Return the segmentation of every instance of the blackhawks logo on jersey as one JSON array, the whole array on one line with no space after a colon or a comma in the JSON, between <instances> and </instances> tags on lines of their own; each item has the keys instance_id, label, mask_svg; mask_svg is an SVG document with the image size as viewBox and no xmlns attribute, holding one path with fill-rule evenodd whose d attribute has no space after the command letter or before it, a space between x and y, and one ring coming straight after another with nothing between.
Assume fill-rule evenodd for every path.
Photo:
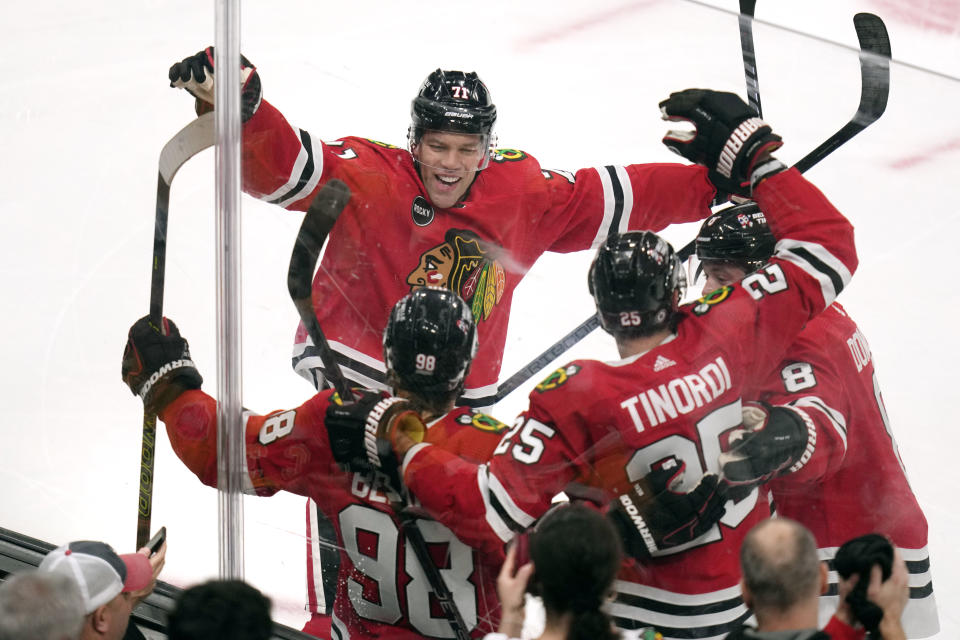
<instances>
[{"instance_id":1,"label":"blackhawks logo on jersey","mask_svg":"<svg viewBox=\"0 0 960 640\"><path fill-rule=\"evenodd\" d=\"M534 389L540 393L558 388L564 384L573 376L580 372L581 367L577 365L570 365L557 369L549 375L540 383Z\"/></svg>"},{"instance_id":2,"label":"blackhawks logo on jersey","mask_svg":"<svg viewBox=\"0 0 960 640\"><path fill-rule=\"evenodd\" d=\"M466 426L471 426L480 430L488 432L499 433L506 430L508 426L489 415L474 411L468 413L464 413L456 418L456 423Z\"/></svg>"},{"instance_id":3,"label":"blackhawks logo on jersey","mask_svg":"<svg viewBox=\"0 0 960 640\"><path fill-rule=\"evenodd\" d=\"M728 299L734 288L728 285L720 288L698 299L692 308L693 315L701 316L707 313L713 306L722 302Z\"/></svg>"},{"instance_id":4,"label":"blackhawks logo on jersey","mask_svg":"<svg viewBox=\"0 0 960 640\"><path fill-rule=\"evenodd\" d=\"M527 157L526 153L520 150L516 149L502 148L504 149L496 149L492 158L493 162L510 162L519 161Z\"/></svg>"},{"instance_id":5,"label":"blackhawks logo on jersey","mask_svg":"<svg viewBox=\"0 0 960 640\"><path fill-rule=\"evenodd\" d=\"M495 247L481 240L477 234L469 230L448 229L443 242L423 253L416 268L408 275L407 282L412 290L422 286L438 286L447 288L455 292L470 306L476 323L488 319L505 292L506 282L504 267L494 257Z\"/></svg>"}]
</instances>

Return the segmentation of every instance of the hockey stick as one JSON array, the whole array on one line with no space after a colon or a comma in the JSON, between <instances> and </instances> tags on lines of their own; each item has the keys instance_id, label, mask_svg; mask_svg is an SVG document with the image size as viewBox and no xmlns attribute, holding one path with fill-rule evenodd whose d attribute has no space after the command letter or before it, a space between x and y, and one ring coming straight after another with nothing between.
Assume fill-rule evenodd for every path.
<instances>
[{"instance_id":1,"label":"hockey stick","mask_svg":"<svg viewBox=\"0 0 960 640\"><path fill-rule=\"evenodd\" d=\"M801 173L807 171L879 118L885 110L889 91L889 66L891 51L886 27L878 16L866 12L854 15L854 24L860 46L861 96L859 107L853 118L838 131L794 165ZM479 405L496 404L544 366L580 341L600 324L594 313L574 329L497 387L497 393L491 397L471 401ZM751 9L749 16L741 16L741 44L747 43L751 48L749 58L753 60L752 11L755 1L741 0L741 10ZM751 90L751 68L753 76L753 85L757 92L755 97L758 113L760 105L755 65L748 67L748 55L745 49L743 55L748 94ZM677 252L678 259L683 262L695 252L695 241L691 241ZM744 40L745 24L749 25L749 38Z\"/></svg>"},{"instance_id":2,"label":"hockey stick","mask_svg":"<svg viewBox=\"0 0 960 640\"><path fill-rule=\"evenodd\" d=\"M423 535L416 523L416 515L402 509L399 513L402 529L410 543L413 550L426 575L428 581L440 606L448 620L458 640L470 640L471 636L468 628L460 613L453 596L442 577L438 568L431 558Z\"/></svg>"},{"instance_id":3,"label":"hockey stick","mask_svg":"<svg viewBox=\"0 0 960 640\"><path fill-rule=\"evenodd\" d=\"M831 137L794 165L802 174L878 119L885 111L889 93L891 49L887 30L882 20L877 15L866 13L857 13L853 19L860 47L861 97L857 111L851 120Z\"/></svg>"},{"instance_id":4,"label":"hockey stick","mask_svg":"<svg viewBox=\"0 0 960 640\"><path fill-rule=\"evenodd\" d=\"M753 19L757 0L740 0L740 13L738 17L740 32L740 38L744 71L748 100L751 107L757 112L758 116L762 117L762 110L761 106L753 36Z\"/></svg>"},{"instance_id":5,"label":"hockey stick","mask_svg":"<svg viewBox=\"0 0 960 640\"><path fill-rule=\"evenodd\" d=\"M349 404L354 401L350 387L321 328L314 311L312 296L312 278L321 249L330 231L349 200L350 191L346 184L336 179L331 179L321 189L308 208L297 236L288 271L288 290L301 319L318 351L324 367L324 374L338 394L343 404ZM403 529L422 567L440 605L452 626L458 640L470 640L469 631L438 569L430 557L425 541L413 515L402 510L397 512Z\"/></svg>"},{"instance_id":6,"label":"hockey stick","mask_svg":"<svg viewBox=\"0 0 960 640\"><path fill-rule=\"evenodd\" d=\"M321 189L310 204L302 222L291 257L287 279L288 290L302 321L319 352L327 378L338 393L342 402L348 404L354 402L350 387L340 368L316 318L312 297L312 283L313 275L320 252L328 234L350 198L350 191L346 184L336 179L331 179Z\"/></svg>"},{"instance_id":7,"label":"hockey stick","mask_svg":"<svg viewBox=\"0 0 960 640\"><path fill-rule=\"evenodd\" d=\"M174 176L184 163L201 151L213 145L215 132L213 113L208 113L192 121L165 144L160 154L158 175L154 239L151 272L150 306L149 313L152 322L159 327L162 321L168 213L170 189ZM149 539L152 507L152 492L156 431L156 416L145 410L143 415L141 456L138 501L138 513L136 549L142 548Z\"/></svg>"},{"instance_id":8,"label":"hockey stick","mask_svg":"<svg viewBox=\"0 0 960 640\"><path fill-rule=\"evenodd\" d=\"M800 173L804 173L881 117L885 110L888 98L890 77L889 66L891 54L889 39L885 25L877 15L866 13L857 13L853 19L860 47L861 95L858 109L852 118L838 131L793 165ZM688 258L695 252L695 241L691 241L678 252L678 256L682 261ZM748 56L744 52L745 70L748 93L751 87L751 81L746 62ZM741 2L741 6L756 3ZM759 108L759 95L757 95L757 105ZM752 47L752 32L749 40ZM754 83L756 83L754 67Z\"/></svg>"}]
</instances>

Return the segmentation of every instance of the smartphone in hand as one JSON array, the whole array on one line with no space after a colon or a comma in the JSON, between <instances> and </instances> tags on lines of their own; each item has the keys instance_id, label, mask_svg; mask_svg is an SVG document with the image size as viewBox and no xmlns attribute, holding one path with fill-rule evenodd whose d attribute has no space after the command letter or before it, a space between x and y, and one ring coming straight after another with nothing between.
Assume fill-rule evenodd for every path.
<instances>
[{"instance_id":1,"label":"smartphone in hand","mask_svg":"<svg viewBox=\"0 0 960 640\"><path fill-rule=\"evenodd\" d=\"M166 535L166 527L162 526L157 532L146 544L150 551L151 556L157 553L165 541Z\"/></svg>"}]
</instances>

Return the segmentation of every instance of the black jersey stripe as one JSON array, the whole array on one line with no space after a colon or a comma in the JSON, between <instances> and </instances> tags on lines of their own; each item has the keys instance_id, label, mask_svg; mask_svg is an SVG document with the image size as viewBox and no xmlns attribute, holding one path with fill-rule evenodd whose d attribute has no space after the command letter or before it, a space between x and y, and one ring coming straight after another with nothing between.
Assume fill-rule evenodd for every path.
<instances>
[{"instance_id":1,"label":"black jersey stripe","mask_svg":"<svg viewBox=\"0 0 960 640\"><path fill-rule=\"evenodd\" d=\"M303 191L314 171L315 162L314 164L313 149L310 134L303 129L299 129L302 147L307 151L307 160L301 174L296 186L284 194L267 202L280 205L294 198Z\"/></svg>"},{"instance_id":2,"label":"black jersey stripe","mask_svg":"<svg viewBox=\"0 0 960 640\"><path fill-rule=\"evenodd\" d=\"M608 231L608 235L612 233L618 232L624 211L624 193L623 186L617 173L616 167L608 164L605 168L610 178L614 197L614 213Z\"/></svg>"},{"instance_id":3,"label":"black jersey stripe","mask_svg":"<svg viewBox=\"0 0 960 640\"><path fill-rule=\"evenodd\" d=\"M335 359L342 368L364 376L380 383L386 383L386 374L382 371L369 365L349 357L333 349ZM320 358L320 350L314 345L305 345L302 352L292 357L292 365L295 370L298 363L307 358ZM323 367L315 367L318 369L322 371Z\"/></svg>"},{"instance_id":4,"label":"black jersey stripe","mask_svg":"<svg viewBox=\"0 0 960 640\"><path fill-rule=\"evenodd\" d=\"M918 560L905 561L906 566L909 574L922 574L928 572L930 569L930 563L929 556ZM828 565L828 570L832 572L836 572L835 559L833 557L827 561Z\"/></svg>"},{"instance_id":5,"label":"black jersey stripe","mask_svg":"<svg viewBox=\"0 0 960 640\"><path fill-rule=\"evenodd\" d=\"M926 584L918 587L910 587L910 593L909 597L912 599L920 599L929 597L933 592L932 580Z\"/></svg>"},{"instance_id":6,"label":"black jersey stripe","mask_svg":"<svg viewBox=\"0 0 960 640\"><path fill-rule=\"evenodd\" d=\"M526 528L511 517L503 505L488 485L487 494L491 506L506 526L512 531L519 533L525 532Z\"/></svg>"},{"instance_id":7,"label":"black jersey stripe","mask_svg":"<svg viewBox=\"0 0 960 640\"><path fill-rule=\"evenodd\" d=\"M747 610L735 619L730 621L707 626L695 626L683 628L675 627L666 627L662 625L651 625L649 622L616 616L612 616L615 625L620 629L631 630L652 626L665 637L687 639L698 639L725 635L744 624L751 617L752 612Z\"/></svg>"},{"instance_id":8,"label":"black jersey stripe","mask_svg":"<svg viewBox=\"0 0 960 640\"><path fill-rule=\"evenodd\" d=\"M844 286L843 279L837 271L815 256L807 248L794 246L787 249L792 253L796 255L808 263L815 269L828 277L833 284L834 290L837 295L843 290Z\"/></svg>"},{"instance_id":9,"label":"black jersey stripe","mask_svg":"<svg viewBox=\"0 0 960 640\"><path fill-rule=\"evenodd\" d=\"M673 603L618 591L615 598L615 602L628 606L640 608L657 613L686 616L703 615L717 613L734 609L743 605L743 599L739 596L713 602L690 605Z\"/></svg>"},{"instance_id":10,"label":"black jersey stripe","mask_svg":"<svg viewBox=\"0 0 960 640\"><path fill-rule=\"evenodd\" d=\"M475 398L468 398L464 396L460 396L456 401L456 406L463 406L473 408L489 407L497 402L499 396L495 393L486 396Z\"/></svg>"},{"instance_id":11,"label":"black jersey stripe","mask_svg":"<svg viewBox=\"0 0 960 640\"><path fill-rule=\"evenodd\" d=\"M931 596L933 592L932 580L923 585L916 587L909 587L909 595L910 599L922 599ZM829 596L838 596L838 583L832 582L828 585L828 589L824 595Z\"/></svg>"}]
</instances>

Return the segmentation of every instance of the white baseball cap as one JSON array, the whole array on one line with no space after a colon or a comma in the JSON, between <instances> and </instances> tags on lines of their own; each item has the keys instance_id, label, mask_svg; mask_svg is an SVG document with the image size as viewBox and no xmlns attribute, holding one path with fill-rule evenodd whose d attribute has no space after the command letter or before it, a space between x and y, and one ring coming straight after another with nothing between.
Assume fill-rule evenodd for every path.
<instances>
[{"instance_id":1,"label":"white baseball cap","mask_svg":"<svg viewBox=\"0 0 960 640\"><path fill-rule=\"evenodd\" d=\"M40 571L63 574L76 581L80 589L84 604L85 613L89 614L110 601L122 592L138 591L148 586L153 578L152 568L147 557L139 553L119 555L108 545L102 542L86 541L75 541L62 546L52 551L44 558L39 566Z\"/></svg>"}]
</instances>

